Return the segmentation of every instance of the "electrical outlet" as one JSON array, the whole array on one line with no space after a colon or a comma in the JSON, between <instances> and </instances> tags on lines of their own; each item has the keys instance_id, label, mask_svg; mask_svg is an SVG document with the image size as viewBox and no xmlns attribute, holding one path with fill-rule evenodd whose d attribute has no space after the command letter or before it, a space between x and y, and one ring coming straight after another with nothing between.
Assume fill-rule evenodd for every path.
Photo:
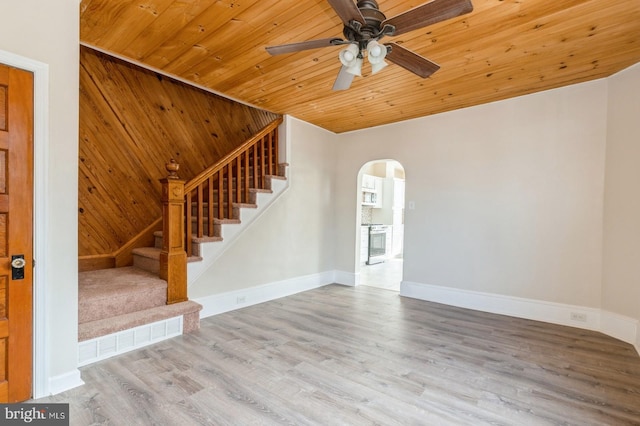
<instances>
[{"instance_id":1,"label":"electrical outlet","mask_svg":"<svg viewBox=\"0 0 640 426\"><path fill-rule=\"evenodd\" d=\"M237 299L237 304L247 303L246 302L246 297L244 296L238 296Z\"/></svg>"},{"instance_id":2,"label":"electrical outlet","mask_svg":"<svg viewBox=\"0 0 640 426\"><path fill-rule=\"evenodd\" d=\"M570 317L571 320L575 321L586 322L587 320L587 315L584 313L571 312Z\"/></svg>"}]
</instances>

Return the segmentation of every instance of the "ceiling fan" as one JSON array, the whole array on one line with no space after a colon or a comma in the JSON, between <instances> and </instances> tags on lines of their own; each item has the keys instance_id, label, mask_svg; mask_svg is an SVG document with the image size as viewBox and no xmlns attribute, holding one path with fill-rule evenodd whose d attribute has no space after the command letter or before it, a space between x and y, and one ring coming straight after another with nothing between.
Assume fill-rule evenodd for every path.
<instances>
[{"instance_id":1,"label":"ceiling fan","mask_svg":"<svg viewBox=\"0 0 640 426\"><path fill-rule=\"evenodd\" d=\"M347 45L340 53L341 67L332 90L344 90L349 88L355 76L360 76L365 51L374 74L386 66L385 58L394 63L425 79L438 70L439 65L396 43L381 44L377 41L386 36L398 35L471 12L473 8L470 0L433 0L388 19L379 9L376 0L359 0L356 5L353 0L327 0L344 24L343 34L345 38L328 38L266 47L267 52L272 55L291 53L330 46Z\"/></svg>"}]
</instances>

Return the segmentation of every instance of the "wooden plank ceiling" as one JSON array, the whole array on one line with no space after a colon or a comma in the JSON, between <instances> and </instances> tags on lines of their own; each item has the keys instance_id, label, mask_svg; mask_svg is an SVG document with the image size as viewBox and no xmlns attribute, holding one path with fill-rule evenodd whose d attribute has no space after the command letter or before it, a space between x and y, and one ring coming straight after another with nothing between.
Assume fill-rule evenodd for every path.
<instances>
[{"instance_id":1,"label":"wooden plank ceiling","mask_svg":"<svg viewBox=\"0 0 640 426\"><path fill-rule=\"evenodd\" d=\"M271 57L265 50L265 46L322 38L342 36L342 23L326 0L82 0L81 5L81 42L206 88L230 98L279 114L288 114L335 132L351 131L513 97L608 76L640 61L640 0L472 0L475 10L470 14L398 36L383 38L400 44L439 64L441 69L425 80L392 63L374 76L365 64L362 77L356 77L349 91L333 92L332 86L341 65L338 59L339 46ZM380 10L390 17L421 4L424 0L379 0Z\"/></svg>"}]
</instances>

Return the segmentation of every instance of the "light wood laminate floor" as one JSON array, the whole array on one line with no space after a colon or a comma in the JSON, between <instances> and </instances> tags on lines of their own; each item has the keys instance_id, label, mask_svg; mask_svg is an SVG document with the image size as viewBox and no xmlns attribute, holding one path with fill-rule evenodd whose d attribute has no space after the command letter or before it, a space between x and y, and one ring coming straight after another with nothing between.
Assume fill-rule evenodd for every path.
<instances>
[{"instance_id":1,"label":"light wood laminate floor","mask_svg":"<svg viewBox=\"0 0 640 426\"><path fill-rule=\"evenodd\" d=\"M156 425L585 425L640 425L640 358L631 346L595 332L467 310L405 298L392 291L364 286L355 288L334 285L204 319L200 331L82 368L83 386L37 402L68 402L71 406L71 424Z\"/></svg>"}]
</instances>

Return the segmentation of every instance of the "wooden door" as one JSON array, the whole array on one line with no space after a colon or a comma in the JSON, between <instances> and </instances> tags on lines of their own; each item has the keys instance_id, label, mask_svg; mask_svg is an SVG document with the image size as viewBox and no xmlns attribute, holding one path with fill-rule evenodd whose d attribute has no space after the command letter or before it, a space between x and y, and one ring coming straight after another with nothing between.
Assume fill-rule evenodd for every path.
<instances>
[{"instance_id":1,"label":"wooden door","mask_svg":"<svg viewBox=\"0 0 640 426\"><path fill-rule=\"evenodd\" d=\"M32 391L32 305L32 284L33 260L32 256L33 220L33 74L0 64L0 402L19 402L30 398ZM24 262L13 257L23 255ZM21 271L24 278L19 277ZM24 266L19 268L21 262Z\"/></svg>"}]
</instances>

